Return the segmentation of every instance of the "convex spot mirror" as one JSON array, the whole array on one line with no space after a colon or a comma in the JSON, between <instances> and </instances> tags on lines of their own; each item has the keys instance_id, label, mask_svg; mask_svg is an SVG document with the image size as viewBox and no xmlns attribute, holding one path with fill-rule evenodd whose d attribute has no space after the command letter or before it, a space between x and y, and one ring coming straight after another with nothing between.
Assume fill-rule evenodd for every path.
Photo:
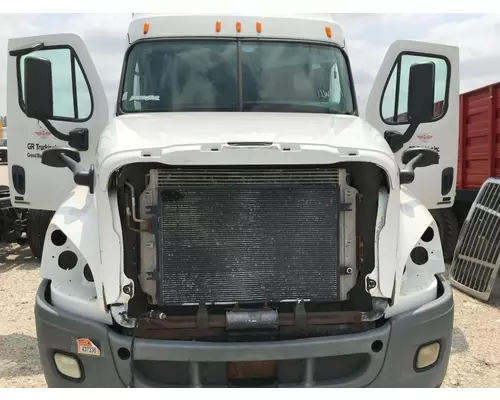
<instances>
[{"instance_id":1,"label":"convex spot mirror","mask_svg":"<svg viewBox=\"0 0 500 400\"><path fill-rule=\"evenodd\" d=\"M61 148L58 147L54 148L50 148L43 151L41 160L42 164L52 167L59 168L67 167L69 165L64 161L61 156L63 154L75 161L77 164L81 161L79 152L73 149L69 148Z\"/></svg>"},{"instance_id":2,"label":"convex spot mirror","mask_svg":"<svg viewBox=\"0 0 500 400\"><path fill-rule=\"evenodd\" d=\"M408 164L411 160L415 159L418 155L422 156L416 161L412 164L414 168L420 168L438 164L440 157L438 152L432 149L418 147L416 148L412 148L405 150L402 154L401 160L404 165Z\"/></svg>"},{"instance_id":3,"label":"convex spot mirror","mask_svg":"<svg viewBox=\"0 0 500 400\"><path fill-rule=\"evenodd\" d=\"M412 148L404 151L401 158L402 163L405 165L405 169L400 171L400 184L408 184L413 182L415 178L415 169L437 164L439 163L439 159L440 157L438 152L434 150L425 148Z\"/></svg>"}]
</instances>

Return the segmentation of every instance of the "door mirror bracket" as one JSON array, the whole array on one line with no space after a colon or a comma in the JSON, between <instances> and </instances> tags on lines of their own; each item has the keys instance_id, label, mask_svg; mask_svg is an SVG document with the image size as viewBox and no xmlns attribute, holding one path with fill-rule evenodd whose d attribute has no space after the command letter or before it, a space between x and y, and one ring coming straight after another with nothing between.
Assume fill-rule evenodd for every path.
<instances>
[{"instance_id":1,"label":"door mirror bracket","mask_svg":"<svg viewBox=\"0 0 500 400\"><path fill-rule=\"evenodd\" d=\"M51 123L48 119L43 119L39 120L44 124L51 134L58 139L64 141L68 142L69 146L79 151L87 151L89 148L89 133L88 129L84 128L76 128L69 132L69 134L65 134L57 130Z\"/></svg>"},{"instance_id":2,"label":"door mirror bracket","mask_svg":"<svg viewBox=\"0 0 500 400\"><path fill-rule=\"evenodd\" d=\"M436 150L419 147L411 148L404 151L401 158L402 163L405 165L405 169L400 171L400 184L408 184L413 182L415 177L415 169L429 166L439 164L440 155Z\"/></svg>"},{"instance_id":3,"label":"door mirror bracket","mask_svg":"<svg viewBox=\"0 0 500 400\"><path fill-rule=\"evenodd\" d=\"M388 130L384 132L384 137L386 141L389 145L393 153L396 153L403 148L404 144L411 140L417 129L419 125L418 123L414 124L411 124L407 129L404 134L400 134L398 131L392 130Z\"/></svg>"},{"instance_id":4,"label":"door mirror bracket","mask_svg":"<svg viewBox=\"0 0 500 400\"><path fill-rule=\"evenodd\" d=\"M88 187L91 194L94 193L95 172L92 164L88 170L84 169L80 164L80 156L79 152L71 148L54 147L43 151L41 160L42 164L56 168L68 167L73 173L73 178L75 183L80 186L84 186Z\"/></svg>"}]
</instances>

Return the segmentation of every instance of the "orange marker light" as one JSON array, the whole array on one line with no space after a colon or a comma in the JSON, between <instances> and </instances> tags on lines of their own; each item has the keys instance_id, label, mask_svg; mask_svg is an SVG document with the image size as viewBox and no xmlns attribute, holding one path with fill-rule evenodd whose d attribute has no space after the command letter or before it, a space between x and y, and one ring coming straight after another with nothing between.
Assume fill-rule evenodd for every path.
<instances>
[{"instance_id":1,"label":"orange marker light","mask_svg":"<svg viewBox=\"0 0 500 400\"><path fill-rule=\"evenodd\" d=\"M326 34L329 39L330 37L331 39L332 35L331 27L327 26L326 25L325 30Z\"/></svg>"},{"instance_id":2,"label":"orange marker light","mask_svg":"<svg viewBox=\"0 0 500 400\"><path fill-rule=\"evenodd\" d=\"M144 22L143 32L145 35L149 32L150 24L151 23L147 22L145 24Z\"/></svg>"},{"instance_id":3,"label":"orange marker light","mask_svg":"<svg viewBox=\"0 0 500 400\"><path fill-rule=\"evenodd\" d=\"M237 22L236 23L236 30L239 34L241 31L241 22L239 21Z\"/></svg>"},{"instance_id":4,"label":"orange marker light","mask_svg":"<svg viewBox=\"0 0 500 400\"><path fill-rule=\"evenodd\" d=\"M221 25L222 25L220 20L219 19L216 23L216 31L218 34L221 30Z\"/></svg>"},{"instance_id":5,"label":"orange marker light","mask_svg":"<svg viewBox=\"0 0 500 400\"><path fill-rule=\"evenodd\" d=\"M256 24L256 29L257 33L261 33L262 31L262 24L259 20Z\"/></svg>"}]
</instances>

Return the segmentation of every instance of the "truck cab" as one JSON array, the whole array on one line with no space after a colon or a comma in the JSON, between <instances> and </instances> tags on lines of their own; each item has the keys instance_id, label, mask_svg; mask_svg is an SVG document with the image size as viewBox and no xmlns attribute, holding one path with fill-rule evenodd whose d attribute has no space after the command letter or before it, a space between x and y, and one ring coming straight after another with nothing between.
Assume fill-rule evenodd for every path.
<instances>
[{"instance_id":1,"label":"truck cab","mask_svg":"<svg viewBox=\"0 0 500 400\"><path fill-rule=\"evenodd\" d=\"M54 212L45 236L41 268L42 282L37 294L35 310L39 348L46 379L51 387L320 386L383 386L438 387L447 369L453 324L453 299L449 284L441 277L445 269L439 231L429 211L454 201L454 183L458 141L458 49L451 46L405 40L393 42L383 60L368 101L365 117L361 119L343 29L328 15L135 15L130 25L115 110L111 118L104 89L84 42L75 34L58 34L9 40L8 81L8 114L14 135L9 140L9 171L13 185L10 195L14 206ZM433 136L440 151L420 144L424 136Z\"/></svg>"}]
</instances>

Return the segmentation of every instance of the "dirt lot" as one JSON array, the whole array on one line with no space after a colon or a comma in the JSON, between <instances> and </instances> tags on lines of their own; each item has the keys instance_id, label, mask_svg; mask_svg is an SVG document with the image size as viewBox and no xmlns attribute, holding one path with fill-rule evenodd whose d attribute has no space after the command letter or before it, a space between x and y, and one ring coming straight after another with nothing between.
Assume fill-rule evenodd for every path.
<instances>
[{"instance_id":1,"label":"dirt lot","mask_svg":"<svg viewBox=\"0 0 500 400\"><path fill-rule=\"evenodd\" d=\"M8 247L0 247L0 301L2 305L0 315L0 387L46 387L38 357L33 311L33 301L39 280L39 263L32 258L28 248L12 245ZM443 387L500 387L500 287L498 283L495 292L488 305L470 298L459 292L455 292L456 309L455 316L455 331L452 352L452 358Z\"/></svg>"}]
</instances>

